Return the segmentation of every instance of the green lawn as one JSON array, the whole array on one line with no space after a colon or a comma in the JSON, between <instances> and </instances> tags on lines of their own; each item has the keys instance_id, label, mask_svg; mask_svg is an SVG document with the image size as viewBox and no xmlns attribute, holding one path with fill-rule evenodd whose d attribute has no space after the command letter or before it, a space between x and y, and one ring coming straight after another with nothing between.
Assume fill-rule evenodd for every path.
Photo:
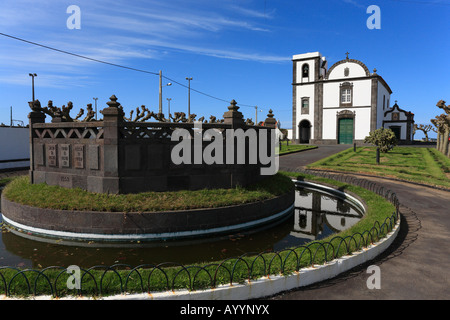
<instances>
[{"instance_id":1,"label":"green lawn","mask_svg":"<svg viewBox=\"0 0 450 320\"><path fill-rule=\"evenodd\" d=\"M317 146L309 145L304 145L292 144L286 145L288 144L284 141L282 141L280 145L279 154L280 155L282 155L297 152L306 150L313 149L317 148Z\"/></svg>"},{"instance_id":2,"label":"green lawn","mask_svg":"<svg viewBox=\"0 0 450 320\"><path fill-rule=\"evenodd\" d=\"M397 147L393 150L387 153L380 153L380 164L376 163L376 147L358 147L355 153L351 148L329 157L308 165L308 169L321 169L360 173L389 177L441 187L450 188L450 160L433 148L403 147Z\"/></svg>"}]
</instances>

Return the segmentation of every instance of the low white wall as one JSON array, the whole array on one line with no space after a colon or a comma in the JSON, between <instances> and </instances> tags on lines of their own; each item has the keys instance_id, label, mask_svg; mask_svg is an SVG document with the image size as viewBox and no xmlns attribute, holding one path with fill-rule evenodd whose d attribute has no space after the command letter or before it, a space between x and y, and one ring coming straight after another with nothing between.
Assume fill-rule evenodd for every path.
<instances>
[{"instance_id":1,"label":"low white wall","mask_svg":"<svg viewBox=\"0 0 450 320\"><path fill-rule=\"evenodd\" d=\"M29 159L30 155L29 144L29 128L13 127L0 127L0 169L5 169L25 167L29 166L29 161L7 161L10 160L25 159Z\"/></svg>"}]
</instances>

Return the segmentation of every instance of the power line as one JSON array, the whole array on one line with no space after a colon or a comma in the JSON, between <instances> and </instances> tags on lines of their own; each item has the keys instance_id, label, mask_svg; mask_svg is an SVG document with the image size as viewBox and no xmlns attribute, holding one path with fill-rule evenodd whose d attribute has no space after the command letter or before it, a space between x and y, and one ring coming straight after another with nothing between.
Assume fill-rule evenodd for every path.
<instances>
[{"instance_id":1,"label":"power line","mask_svg":"<svg viewBox=\"0 0 450 320\"><path fill-rule=\"evenodd\" d=\"M444 2L435 2L423 1L405 0L392 0L395 2L399 2L412 3L417 4L434 5L450 5L450 3Z\"/></svg>"},{"instance_id":2,"label":"power line","mask_svg":"<svg viewBox=\"0 0 450 320\"><path fill-rule=\"evenodd\" d=\"M143 70L129 67L104 61L73 53L55 48L30 41L3 33L0 33L0 35L7 37L27 43L44 48L58 52L66 54L85 59L92 61L101 63L113 66L131 70L156 75L158 75L158 73Z\"/></svg>"},{"instance_id":3,"label":"power line","mask_svg":"<svg viewBox=\"0 0 450 320\"><path fill-rule=\"evenodd\" d=\"M35 42L24 39L0 32L0 35L16 40L20 41L37 46L57 52L66 54L80 58L100 63L121 68L130 70L159 76L159 73L130 67L101 60L70 52L45 45ZM217 100L227 102L231 102L225 99L219 98L201 91L191 88L191 90L203 95ZM187 88L187 86L173 79L163 76L166 79L170 81L179 85ZM239 104L240 106L255 107L251 105Z\"/></svg>"}]
</instances>

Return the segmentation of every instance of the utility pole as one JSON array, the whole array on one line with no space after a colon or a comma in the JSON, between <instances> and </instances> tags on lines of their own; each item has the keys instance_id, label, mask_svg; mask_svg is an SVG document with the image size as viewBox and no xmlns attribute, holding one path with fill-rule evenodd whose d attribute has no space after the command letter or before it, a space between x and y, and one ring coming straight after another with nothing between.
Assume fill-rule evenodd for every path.
<instances>
[{"instance_id":1,"label":"utility pole","mask_svg":"<svg viewBox=\"0 0 450 320\"><path fill-rule=\"evenodd\" d=\"M97 120L97 102L98 98L93 98L95 102L95 120Z\"/></svg>"},{"instance_id":2,"label":"utility pole","mask_svg":"<svg viewBox=\"0 0 450 320\"><path fill-rule=\"evenodd\" d=\"M190 113L191 115L190 110L190 81L194 79L191 77L186 77L186 80L188 80L188 120L190 117Z\"/></svg>"},{"instance_id":3,"label":"utility pole","mask_svg":"<svg viewBox=\"0 0 450 320\"><path fill-rule=\"evenodd\" d=\"M159 115L162 115L162 83L162 72L160 69L159 74ZM171 86L172 84L173 83L168 83L168 84L164 86Z\"/></svg>"},{"instance_id":4,"label":"utility pole","mask_svg":"<svg viewBox=\"0 0 450 320\"><path fill-rule=\"evenodd\" d=\"M169 122L171 122L170 117L170 101L173 99L169 98L166 98L168 102L168 116Z\"/></svg>"},{"instance_id":5,"label":"utility pole","mask_svg":"<svg viewBox=\"0 0 450 320\"><path fill-rule=\"evenodd\" d=\"M160 69L159 74L159 114L162 114L162 72Z\"/></svg>"},{"instance_id":6,"label":"utility pole","mask_svg":"<svg viewBox=\"0 0 450 320\"><path fill-rule=\"evenodd\" d=\"M29 76L33 77L32 78L32 101L35 101L34 83L34 77L38 76L37 75L36 73L29 73Z\"/></svg>"},{"instance_id":7,"label":"utility pole","mask_svg":"<svg viewBox=\"0 0 450 320\"><path fill-rule=\"evenodd\" d=\"M254 106L255 110L255 125L259 124L258 123L258 106ZM262 110L259 110L260 113Z\"/></svg>"}]
</instances>

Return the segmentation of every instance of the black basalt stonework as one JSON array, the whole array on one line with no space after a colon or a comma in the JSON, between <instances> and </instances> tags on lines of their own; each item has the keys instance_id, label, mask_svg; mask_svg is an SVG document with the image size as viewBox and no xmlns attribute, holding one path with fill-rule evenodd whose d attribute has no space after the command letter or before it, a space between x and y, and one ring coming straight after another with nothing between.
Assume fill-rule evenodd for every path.
<instances>
[{"instance_id":1,"label":"black basalt stonework","mask_svg":"<svg viewBox=\"0 0 450 320\"><path fill-rule=\"evenodd\" d=\"M260 172L263 165L259 159L254 164L249 161L251 147L259 146L260 132L265 129L270 137L276 125L276 120L270 112L263 126L247 125L234 99L225 114L222 122L202 123L202 134L209 129L213 129L221 135L223 143L223 164L194 163L194 143L191 143L192 163L174 164L171 158L172 150L180 142L170 139L176 129L183 129L190 133L189 140L194 141L195 123L191 121L179 122L161 121L157 122L127 121L116 97L112 95L107 108L102 109L103 119L98 122L92 118L87 121L54 121L45 124L45 115L36 105L30 115L30 146L31 150L30 177L32 183L44 183L69 188L80 188L91 192L116 194L123 193L134 193L148 191L194 190L206 188L231 188L238 185L245 186L263 179ZM256 143L246 138L236 141L233 151L236 159L238 143L245 143L246 160L244 164L237 164L237 160L227 163L226 130L243 130L244 134L250 129L258 133ZM203 151L212 141L203 140L201 147Z\"/></svg>"}]
</instances>

